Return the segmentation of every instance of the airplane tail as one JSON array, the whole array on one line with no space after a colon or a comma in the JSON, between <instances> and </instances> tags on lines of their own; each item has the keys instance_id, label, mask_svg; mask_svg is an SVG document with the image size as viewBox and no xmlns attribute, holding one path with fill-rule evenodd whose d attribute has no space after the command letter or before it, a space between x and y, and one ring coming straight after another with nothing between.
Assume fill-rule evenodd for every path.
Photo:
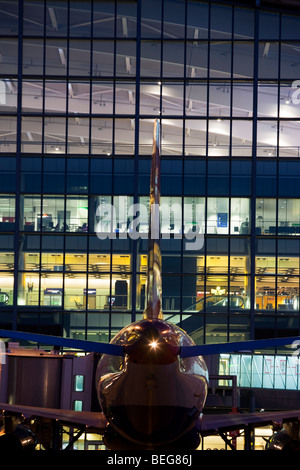
<instances>
[{"instance_id":1,"label":"airplane tail","mask_svg":"<svg viewBox=\"0 0 300 470\"><path fill-rule=\"evenodd\" d=\"M159 210L160 206L160 124L157 118L154 123L153 136L153 144L151 170L150 185L150 214L149 225L148 248L148 265L146 289L147 289L146 300L146 307L144 313L144 318L154 320L163 318L162 307L162 288L161 265L160 234L160 214Z\"/></svg>"}]
</instances>

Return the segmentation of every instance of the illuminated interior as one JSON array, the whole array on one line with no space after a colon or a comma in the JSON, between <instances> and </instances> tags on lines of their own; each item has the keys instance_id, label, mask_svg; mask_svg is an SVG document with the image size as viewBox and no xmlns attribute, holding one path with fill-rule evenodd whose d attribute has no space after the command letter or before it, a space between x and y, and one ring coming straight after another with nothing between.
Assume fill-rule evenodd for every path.
<instances>
[{"instance_id":1,"label":"illuminated interior","mask_svg":"<svg viewBox=\"0 0 300 470\"><path fill-rule=\"evenodd\" d=\"M166 317L188 330L198 343L281 335L290 331L299 334L299 237L300 233L299 134L300 113L298 88L299 30L295 15L266 7L258 10L259 26L253 8L243 5L192 0L87 0L83 1L23 0L23 18L19 18L19 0L0 0L0 47L1 57L0 90L0 322L3 327L30 329L68 336L110 339L123 325L141 317L145 305L150 163L154 119L159 117L161 125L161 224L163 264L163 307ZM202 237L203 244L187 247L186 236L197 231ZM136 203L142 208L138 226L139 239L133 239ZM105 216L102 224L101 210L110 206L114 208L113 218Z\"/></svg>"}]
</instances>

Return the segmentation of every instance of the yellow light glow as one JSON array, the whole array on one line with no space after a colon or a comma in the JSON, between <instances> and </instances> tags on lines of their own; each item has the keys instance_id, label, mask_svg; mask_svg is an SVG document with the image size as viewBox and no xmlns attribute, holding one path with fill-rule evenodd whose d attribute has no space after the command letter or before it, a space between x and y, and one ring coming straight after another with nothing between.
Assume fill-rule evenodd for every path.
<instances>
[{"instance_id":1,"label":"yellow light glow","mask_svg":"<svg viewBox=\"0 0 300 470\"><path fill-rule=\"evenodd\" d=\"M151 343L150 341L150 346L154 349L156 349L158 345L158 342L156 341L152 341Z\"/></svg>"}]
</instances>

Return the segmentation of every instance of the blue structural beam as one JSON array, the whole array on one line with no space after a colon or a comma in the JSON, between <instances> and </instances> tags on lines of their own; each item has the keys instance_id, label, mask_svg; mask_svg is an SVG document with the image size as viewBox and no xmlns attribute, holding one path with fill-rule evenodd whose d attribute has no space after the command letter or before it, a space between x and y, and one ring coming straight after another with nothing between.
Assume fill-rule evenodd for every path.
<instances>
[{"instance_id":1,"label":"blue structural beam","mask_svg":"<svg viewBox=\"0 0 300 470\"><path fill-rule=\"evenodd\" d=\"M206 345L192 346L181 347L180 352L180 356L184 357L203 356L216 354L240 352L251 351L270 347L274 347L294 344L295 349L300 346L300 336L296 336L297 337L277 338L268 339L223 343L219 343Z\"/></svg>"},{"instance_id":2,"label":"blue structural beam","mask_svg":"<svg viewBox=\"0 0 300 470\"><path fill-rule=\"evenodd\" d=\"M0 329L0 338L7 338L51 345L53 346L57 346L69 349L76 349L83 350L86 352L92 352L120 356L124 356L124 351L122 346L116 344L96 342L83 340L78 340L70 338L58 337L54 336L17 331Z\"/></svg>"}]
</instances>

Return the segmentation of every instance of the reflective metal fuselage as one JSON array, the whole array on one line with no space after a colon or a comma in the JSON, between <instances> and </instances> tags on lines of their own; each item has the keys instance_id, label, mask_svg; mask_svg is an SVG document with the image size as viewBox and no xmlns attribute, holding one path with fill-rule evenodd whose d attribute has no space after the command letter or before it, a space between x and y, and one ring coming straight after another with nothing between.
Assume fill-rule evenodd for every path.
<instances>
[{"instance_id":1,"label":"reflective metal fuselage","mask_svg":"<svg viewBox=\"0 0 300 470\"><path fill-rule=\"evenodd\" d=\"M175 441L193 428L202 410L207 395L208 373L204 360L200 357L187 358L183 359L179 357L180 346L194 345L190 337L182 330L176 326L162 320L145 320L134 323L125 328L116 336L112 342L123 346L126 353L125 357L103 356L99 363L97 374L97 385L98 397L103 410L110 424L116 432L124 438L139 445L154 447Z\"/></svg>"}]
</instances>

